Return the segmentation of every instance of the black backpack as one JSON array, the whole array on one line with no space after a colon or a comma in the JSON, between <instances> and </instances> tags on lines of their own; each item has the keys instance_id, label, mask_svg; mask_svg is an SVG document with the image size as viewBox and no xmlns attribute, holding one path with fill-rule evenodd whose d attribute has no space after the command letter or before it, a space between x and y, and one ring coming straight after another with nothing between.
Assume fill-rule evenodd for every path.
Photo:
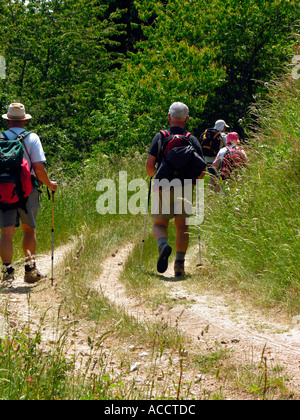
<instances>
[{"instance_id":1,"label":"black backpack","mask_svg":"<svg viewBox=\"0 0 300 420\"><path fill-rule=\"evenodd\" d=\"M189 138L192 134L188 132L186 135L178 134L172 134L168 131L164 131L160 131L162 136L159 143L158 160L160 164L156 175L156 179L166 179L170 180L177 179L183 180L188 179L197 179L205 169L207 165L206 164L196 151L191 140Z\"/></svg>"},{"instance_id":2,"label":"black backpack","mask_svg":"<svg viewBox=\"0 0 300 420\"><path fill-rule=\"evenodd\" d=\"M216 157L222 145L223 141L221 134L221 132L215 129L211 128L210 128L200 135L200 142L203 152L204 156L212 157Z\"/></svg>"}]
</instances>

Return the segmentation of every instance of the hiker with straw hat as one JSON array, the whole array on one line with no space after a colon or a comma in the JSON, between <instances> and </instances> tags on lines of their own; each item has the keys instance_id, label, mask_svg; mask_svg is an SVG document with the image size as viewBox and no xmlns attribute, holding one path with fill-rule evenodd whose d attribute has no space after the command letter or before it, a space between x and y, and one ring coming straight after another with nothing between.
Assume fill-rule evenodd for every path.
<instances>
[{"instance_id":1,"label":"hiker with straw hat","mask_svg":"<svg viewBox=\"0 0 300 420\"><path fill-rule=\"evenodd\" d=\"M3 138L8 141L22 138L24 149L24 157L27 161L31 172L32 186L32 190L26 203L26 209L22 208L15 208L7 210L0 209L0 227L1 231L0 244L0 254L2 261L3 282L8 283L14 280L14 268L12 264L13 252L13 239L16 227L21 223L23 235L23 241L22 245L25 256L25 270L24 281L31 284L37 282L45 277L39 271L36 266L35 260L36 250L36 220L38 212L40 208L40 193L38 189L39 182L44 184L54 193L57 189L57 183L49 179L47 171L44 165L46 160L42 145L39 136L36 134L25 130L25 126L28 120L32 118L31 114L26 114L24 105L20 103L12 103L9 107L8 112L1 117L7 122L8 130L3 133Z\"/></svg>"}]
</instances>

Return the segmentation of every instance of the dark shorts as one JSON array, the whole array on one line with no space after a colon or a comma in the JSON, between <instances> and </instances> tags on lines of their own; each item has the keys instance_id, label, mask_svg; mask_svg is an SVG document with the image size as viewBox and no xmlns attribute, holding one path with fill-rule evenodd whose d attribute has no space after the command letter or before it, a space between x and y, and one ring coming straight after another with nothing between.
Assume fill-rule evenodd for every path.
<instances>
[{"instance_id":1,"label":"dark shorts","mask_svg":"<svg viewBox=\"0 0 300 420\"><path fill-rule=\"evenodd\" d=\"M40 208L40 193L37 188L33 188L33 189L29 197L26 205L28 213L27 213L21 208L4 211L0 210L0 229L11 227L15 226L16 227L20 226L20 219L21 223L27 225L32 228L36 228L36 220L38 212Z\"/></svg>"}]
</instances>

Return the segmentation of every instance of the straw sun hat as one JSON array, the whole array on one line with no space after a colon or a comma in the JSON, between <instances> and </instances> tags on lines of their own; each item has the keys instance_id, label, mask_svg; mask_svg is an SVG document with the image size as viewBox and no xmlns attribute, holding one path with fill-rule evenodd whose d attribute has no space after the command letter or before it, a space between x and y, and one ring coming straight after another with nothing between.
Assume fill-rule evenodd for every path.
<instances>
[{"instance_id":1,"label":"straw sun hat","mask_svg":"<svg viewBox=\"0 0 300 420\"><path fill-rule=\"evenodd\" d=\"M6 120L23 121L31 119L33 117L29 114L26 114L24 105L20 103L12 103L9 107L7 114L2 115L2 118Z\"/></svg>"}]
</instances>

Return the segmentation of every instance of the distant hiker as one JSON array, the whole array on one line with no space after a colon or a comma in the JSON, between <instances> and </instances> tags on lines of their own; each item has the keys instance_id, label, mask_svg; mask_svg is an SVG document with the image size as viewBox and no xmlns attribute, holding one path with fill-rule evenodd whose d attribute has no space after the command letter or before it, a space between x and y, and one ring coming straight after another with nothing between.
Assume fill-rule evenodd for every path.
<instances>
[{"instance_id":1,"label":"distant hiker","mask_svg":"<svg viewBox=\"0 0 300 420\"><path fill-rule=\"evenodd\" d=\"M206 166L198 140L188 132L185 128L189 118L189 108L181 102L175 102L170 106L168 117L170 128L157 133L148 152L148 157L146 168L148 174L151 178L156 174L154 182L154 190L156 187L158 199L155 208L152 207L152 216L154 220L153 232L159 248L159 256L157 264L157 272L164 273L168 267L168 259L173 249L168 243L168 231L169 221L174 218L177 232L176 239L176 256L174 269L176 277L185 275L184 264L189 241L187 218L193 214L192 207L192 194L186 194L189 187L192 193L192 186L196 178L203 178Z\"/></svg>"},{"instance_id":2,"label":"distant hiker","mask_svg":"<svg viewBox=\"0 0 300 420\"><path fill-rule=\"evenodd\" d=\"M215 124L214 128L208 128L205 132L201 134L200 138L200 142L205 160L208 166L208 171L210 175L209 186L212 191L216 183L216 173L212 165L220 149L226 145L226 128L230 128L229 127L224 120L217 120Z\"/></svg>"},{"instance_id":3,"label":"distant hiker","mask_svg":"<svg viewBox=\"0 0 300 420\"><path fill-rule=\"evenodd\" d=\"M224 181L230 178L233 170L238 169L244 166L247 162L247 156L243 148L239 146L240 142L238 133L232 132L227 135L226 147L221 149L212 165L218 174L219 172L219 177ZM220 186L218 186L217 191L220 191Z\"/></svg>"},{"instance_id":4,"label":"distant hiker","mask_svg":"<svg viewBox=\"0 0 300 420\"><path fill-rule=\"evenodd\" d=\"M57 189L57 183L49 179L44 163L46 160L39 136L25 130L25 126L28 120L32 119L31 115L25 113L24 105L17 103L12 103L9 108L7 114L1 115L7 122L8 130L0 135L1 154L0 161L0 187L3 192L0 196L0 226L1 230L0 247L0 253L3 265L2 269L4 282L12 281L14 278L14 267L12 266L13 250L13 239L16 227L18 227L21 219L21 223L23 234L23 249L25 256L25 272L24 281L28 283L35 283L45 277L40 273L36 267L35 259L36 251L36 220L40 204L40 193L38 189L39 181L47 186L50 190L55 192ZM9 151L10 146L20 147L20 143L23 144L20 154L22 161L22 167L23 173L19 177L19 181L14 181L12 172L16 172L3 167L4 149ZM28 197L21 185L20 180L26 172L26 168L30 168L29 176L31 183ZM3 200L2 196L11 186L13 191L11 201L7 200ZM17 155L16 151L7 158L11 160ZM8 182L10 176L12 182Z\"/></svg>"}]
</instances>

